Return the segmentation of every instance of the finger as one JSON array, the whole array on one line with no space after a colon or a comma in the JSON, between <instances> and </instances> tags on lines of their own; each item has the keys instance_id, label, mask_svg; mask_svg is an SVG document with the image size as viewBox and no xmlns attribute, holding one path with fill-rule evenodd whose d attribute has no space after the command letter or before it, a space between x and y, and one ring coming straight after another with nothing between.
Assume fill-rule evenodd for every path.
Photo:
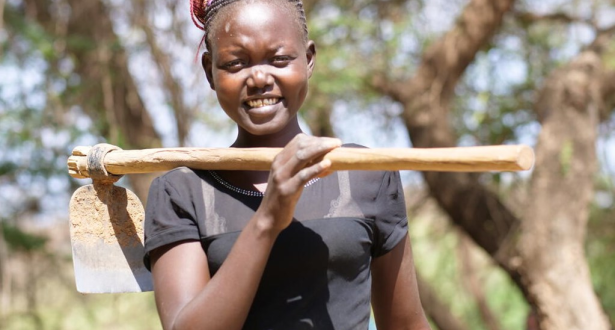
<instances>
[{"instance_id":1,"label":"finger","mask_svg":"<svg viewBox=\"0 0 615 330\"><path fill-rule=\"evenodd\" d=\"M328 169L321 173L316 177L320 178L323 178L328 176L332 174L334 171L329 168L330 169Z\"/></svg>"},{"instance_id":2,"label":"finger","mask_svg":"<svg viewBox=\"0 0 615 330\"><path fill-rule=\"evenodd\" d=\"M270 178L280 184L287 180L291 180L288 184L294 187L308 181L313 177L312 172L319 173L326 168L330 167L330 161L319 165L324 167L320 170L316 165L320 163L326 153L335 148L341 146L341 140L333 138L318 138L300 134L295 137L276 157L272 165ZM297 176L302 169L314 166L311 170L305 171Z\"/></svg>"},{"instance_id":3,"label":"finger","mask_svg":"<svg viewBox=\"0 0 615 330\"><path fill-rule=\"evenodd\" d=\"M302 186L306 184L311 180L318 177L322 177L327 175L331 173L331 162L329 159L325 159L315 164L307 167L306 167L299 171L294 177L298 180L298 184Z\"/></svg>"},{"instance_id":4,"label":"finger","mask_svg":"<svg viewBox=\"0 0 615 330\"><path fill-rule=\"evenodd\" d=\"M298 171L303 168L317 163L321 161L325 154L336 148L341 146L341 140L334 138L311 138L300 142L299 148L295 153L294 160L289 163L293 168L294 171Z\"/></svg>"}]
</instances>

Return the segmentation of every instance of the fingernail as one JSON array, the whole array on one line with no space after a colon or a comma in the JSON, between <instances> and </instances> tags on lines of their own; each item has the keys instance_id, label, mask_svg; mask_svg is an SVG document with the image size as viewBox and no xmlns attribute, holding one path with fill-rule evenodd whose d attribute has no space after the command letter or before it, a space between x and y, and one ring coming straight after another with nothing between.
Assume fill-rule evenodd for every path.
<instances>
[{"instance_id":1,"label":"fingernail","mask_svg":"<svg viewBox=\"0 0 615 330\"><path fill-rule=\"evenodd\" d=\"M333 147L341 146L342 142L340 139L336 138L332 138L330 139L328 144Z\"/></svg>"},{"instance_id":2,"label":"fingernail","mask_svg":"<svg viewBox=\"0 0 615 330\"><path fill-rule=\"evenodd\" d=\"M320 163L320 167L323 168L327 168L331 166L331 164L332 164L330 159L323 159Z\"/></svg>"}]
</instances>

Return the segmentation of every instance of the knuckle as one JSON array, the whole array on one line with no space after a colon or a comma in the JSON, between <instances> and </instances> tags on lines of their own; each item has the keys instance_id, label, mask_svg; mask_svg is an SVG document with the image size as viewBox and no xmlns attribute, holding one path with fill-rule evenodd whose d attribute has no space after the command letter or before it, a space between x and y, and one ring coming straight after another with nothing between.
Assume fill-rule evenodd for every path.
<instances>
[{"instance_id":1,"label":"knuckle","mask_svg":"<svg viewBox=\"0 0 615 330\"><path fill-rule=\"evenodd\" d=\"M279 188L279 192L281 196L286 197L291 196L293 192L292 189L289 188L288 185L283 185Z\"/></svg>"},{"instance_id":2,"label":"knuckle","mask_svg":"<svg viewBox=\"0 0 615 330\"><path fill-rule=\"evenodd\" d=\"M298 174L298 178L299 176L300 181L307 181L309 179L310 175L308 169L302 169Z\"/></svg>"},{"instance_id":3,"label":"knuckle","mask_svg":"<svg viewBox=\"0 0 615 330\"><path fill-rule=\"evenodd\" d=\"M298 148L303 149L305 149L309 147L310 145L310 140L306 138L303 138L298 141Z\"/></svg>"},{"instance_id":4,"label":"knuckle","mask_svg":"<svg viewBox=\"0 0 615 330\"><path fill-rule=\"evenodd\" d=\"M272 184L273 182L276 186L280 186L284 181L284 176L278 171L272 171L271 175L270 173Z\"/></svg>"},{"instance_id":5,"label":"knuckle","mask_svg":"<svg viewBox=\"0 0 615 330\"><path fill-rule=\"evenodd\" d=\"M309 156L308 152L304 149L300 149L295 153L295 157L299 160L302 161L306 161L308 160Z\"/></svg>"},{"instance_id":6,"label":"knuckle","mask_svg":"<svg viewBox=\"0 0 615 330\"><path fill-rule=\"evenodd\" d=\"M306 137L306 135L302 133L301 133L297 135L290 141L292 142L299 143L299 142L304 140Z\"/></svg>"},{"instance_id":7,"label":"knuckle","mask_svg":"<svg viewBox=\"0 0 615 330\"><path fill-rule=\"evenodd\" d=\"M281 165L282 159L283 157L281 153L279 154L277 154L273 159L271 167L274 168L275 168Z\"/></svg>"}]
</instances>

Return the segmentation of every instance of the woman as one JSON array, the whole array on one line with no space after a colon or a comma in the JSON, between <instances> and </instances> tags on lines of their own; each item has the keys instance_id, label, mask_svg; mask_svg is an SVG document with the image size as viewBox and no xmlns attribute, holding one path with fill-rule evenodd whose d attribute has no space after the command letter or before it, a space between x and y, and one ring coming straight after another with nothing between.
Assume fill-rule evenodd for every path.
<instances>
[{"instance_id":1,"label":"woman","mask_svg":"<svg viewBox=\"0 0 615 330\"><path fill-rule=\"evenodd\" d=\"M309 38L301 0L215 0L202 3L197 0L191 5L194 20L204 31L207 50L202 57L203 68L223 110L238 126L238 135L232 147L285 147L275 159L270 172L248 171L201 171L183 168L169 172L152 183L146 214L146 263L153 273L156 301L163 328L172 329L367 329L372 304L378 329L429 329L419 299L409 241L402 188L397 172L330 172L330 162L321 157L342 144L338 139L310 137L302 133L296 116L307 95L308 81L315 66L316 46Z\"/></svg>"}]
</instances>

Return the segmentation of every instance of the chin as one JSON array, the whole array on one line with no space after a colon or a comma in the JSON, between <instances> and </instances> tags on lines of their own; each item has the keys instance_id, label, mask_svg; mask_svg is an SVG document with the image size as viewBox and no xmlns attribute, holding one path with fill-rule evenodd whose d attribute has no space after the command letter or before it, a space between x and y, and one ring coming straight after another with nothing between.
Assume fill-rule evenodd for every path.
<instances>
[{"instance_id":1,"label":"chin","mask_svg":"<svg viewBox=\"0 0 615 330\"><path fill-rule=\"evenodd\" d=\"M247 125L242 125L243 130L252 135L257 136L262 136L273 135L284 132L288 130L293 130L299 125L292 125L292 120L280 120L276 118L270 121L263 123L250 123Z\"/></svg>"},{"instance_id":2,"label":"chin","mask_svg":"<svg viewBox=\"0 0 615 330\"><path fill-rule=\"evenodd\" d=\"M258 136L262 136L273 135L282 131L284 129L276 125L252 125L249 127L243 127L245 131L251 135Z\"/></svg>"}]
</instances>

